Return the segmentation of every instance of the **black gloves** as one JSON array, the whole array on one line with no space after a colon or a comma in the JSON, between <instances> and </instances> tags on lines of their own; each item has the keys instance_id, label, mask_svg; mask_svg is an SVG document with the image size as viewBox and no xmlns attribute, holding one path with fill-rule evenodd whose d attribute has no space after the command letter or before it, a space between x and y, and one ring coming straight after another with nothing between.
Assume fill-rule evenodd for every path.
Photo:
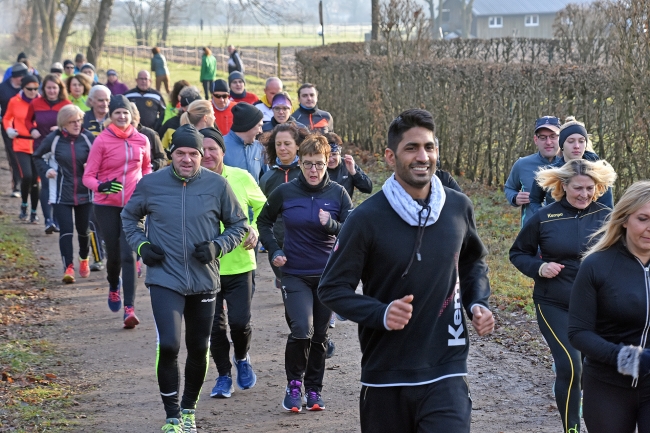
<instances>
[{"instance_id":1,"label":"black gloves","mask_svg":"<svg viewBox=\"0 0 650 433\"><path fill-rule=\"evenodd\" d=\"M119 182L117 182L116 178L111 181L106 182L102 183L98 186L98 192L108 194L121 192L123 188L123 185Z\"/></svg>"},{"instance_id":2,"label":"black gloves","mask_svg":"<svg viewBox=\"0 0 650 433\"><path fill-rule=\"evenodd\" d=\"M220 252L220 247L212 241L206 241L196 244L194 244L195 248L195 252L191 255L203 264L208 264L215 260Z\"/></svg>"},{"instance_id":3,"label":"black gloves","mask_svg":"<svg viewBox=\"0 0 650 433\"><path fill-rule=\"evenodd\" d=\"M139 253L142 258L143 263L149 266L154 266L160 263L165 257L164 252L161 248L155 245L148 243L143 243L139 249Z\"/></svg>"}]
</instances>

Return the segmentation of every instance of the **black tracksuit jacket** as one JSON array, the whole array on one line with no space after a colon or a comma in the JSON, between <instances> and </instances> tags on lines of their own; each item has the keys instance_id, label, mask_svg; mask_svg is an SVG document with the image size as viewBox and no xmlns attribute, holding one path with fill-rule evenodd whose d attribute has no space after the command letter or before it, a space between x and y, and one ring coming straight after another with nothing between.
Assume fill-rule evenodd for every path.
<instances>
[{"instance_id":1,"label":"black tracksuit jacket","mask_svg":"<svg viewBox=\"0 0 650 433\"><path fill-rule=\"evenodd\" d=\"M340 163L336 168L327 170L331 180L343 186L351 197L353 196L353 192L355 187L361 192L369 194L372 193L373 185L371 179L355 164L356 175L352 176L349 172L342 159Z\"/></svg>"},{"instance_id":2,"label":"black tracksuit jacket","mask_svg":"<svg viewBox=\"0 0 650 433\"><path fill-rule=\"evenodd\" d=\"M361 383L372 386L393 386L426 384L445 377L466 375L469 344L466 320L462 309L472 318L471 307L476 304L488 307L490 287L487 275L488 269L485 259L487 251L477 234L472 204L468 197L445 187L446 199L438 220L430 226L421 228L408 225L392 208L383 192L378 192L366 200L353 211L344 225L322 276L318 291L320 300L337 313L359 324L359 337L362 354L361 369ZM384 326L384 316L389 303L410 294L414 294L412 318L402 331L388 331ZM363 284L363 295L354 293L360 280ZM420 260L416 255L417 241L421 235Z\"/></svg>"}]
</instances>

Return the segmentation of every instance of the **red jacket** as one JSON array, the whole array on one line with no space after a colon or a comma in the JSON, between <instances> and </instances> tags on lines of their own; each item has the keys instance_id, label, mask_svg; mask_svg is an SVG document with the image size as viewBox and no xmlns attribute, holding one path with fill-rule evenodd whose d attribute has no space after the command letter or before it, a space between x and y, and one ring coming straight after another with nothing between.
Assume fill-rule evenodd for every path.
<instances>
[{"instance_id":1,"label":"red jacket","mask_svg":"<svg viewBox=\"0 0 650 433\"><path fill-rule=\"evenodd\" d=\"M35 129L39 131L42 136L34 141L34 149L37 149L40 144L47 135L52 131L51 128L57 126L57 116L60 109L66 105L71 104L71 102L67 99L61 101L53 102L48 101L45 97L42 97L32 100L25 121L25 125L30 132Z\"/></svg>"},{"instance_id":2,"label":"red jacket","mask_svg":"<svg viewBox=\"0 0 650 433\"><path fill-rule=\"evenodd\" d=\"M33 153L33 146L34 140L31 138L30 131L27 127L25 121L28 114L30 103L22 98L22 89L19 93L10 99L7 107L7 111L2 118L2 122L5 129L12 128L17 131L19 135L13 139L13 150L16 152L21 152L31 154Z\"/></svg>"},{"instance_id":3,"label":"red jacket","mask_svg":"<svg viewBox=\"0 0 650 433\"><path fill-rule=\"evenodd\" d=\"M241 98L237 98L233 96L232 91L230 99L235 102L246 102L252 105L259 101L259 100L258 96L251 92L246 91L245 97Z\"/></svg>"},{"instance_id":4,"label":"red jacket","mask_svg":"<svg viewBox=\"0 0 650 433\"><path fill-rule=\"evenodd\" d=\"M222 111L216 108L214 102L212 102L213 110L215 118L216 123L219 129L224 136L229 132L233 123L233 116L231 111L233 106L238 103L231 100L227 108Z\"/></svg>"}]
</instances>

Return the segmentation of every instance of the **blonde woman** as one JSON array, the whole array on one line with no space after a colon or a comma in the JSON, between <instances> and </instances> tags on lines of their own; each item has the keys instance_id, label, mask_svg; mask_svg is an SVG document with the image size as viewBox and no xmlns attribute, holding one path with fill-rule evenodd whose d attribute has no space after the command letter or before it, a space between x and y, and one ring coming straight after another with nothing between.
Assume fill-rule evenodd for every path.
<instances>
[{"instance_id":1,"label":"blonde woman","mask_svg":"<svg viewBox=\"0 0 650 433\"><path fill-rule=\"evenodd\" d=\"M186 112L181 115L180 124L182 125L191 124L195 126L197 130L199 130L210 127L214 127L215 118L210 101L202 100L196 100L189 105Z\"/></svg>"}]
</instances>

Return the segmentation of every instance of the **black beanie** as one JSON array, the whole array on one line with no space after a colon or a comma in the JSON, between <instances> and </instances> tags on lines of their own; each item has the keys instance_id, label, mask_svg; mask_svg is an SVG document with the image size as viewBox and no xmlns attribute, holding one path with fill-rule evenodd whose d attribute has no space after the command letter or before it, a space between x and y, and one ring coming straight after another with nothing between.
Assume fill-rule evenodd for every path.
<instances>
[{"instance_id":1,"label":"black beanie","mask_svg":"<svg viewBox=\"0 0 650 433\"><path fill-rule=\"evenodd\" d=\"M26 60L28 59L27 55L23 52L22 52L18 54L16 62L21 62L23 59Z\"/></svg>"},{"instance_id":2,"label":"black beanie","mask_svg":"<svg viewBox=\"0 0 650 433\"><path fill-rule=\"evenodd\" d=\"M29 74L25 76L24 76L21 81L21 88L23 88L29 84L30 83L35 83L39 84L38 78L36 76Z\"/></svg>"},{"instance_id":3,"label":"black beanie","mask_svg":"<svg viewBox=\"0 0 650 433\"><path fill-rule=\"evenodd\" d=\"M64 68L69 65L74 66L74 62L72 60L68 59L66 59L63 63Z\"/></svg>"},{"instance_id":4,"label":"black beanie","mask_svg":"<svg viewBox=\"0 0 650 433\"><path fill-rule=\"evenodd\" d=\"M571 135L575 134L579 134L583 136L588 141L588 134L584 126L576 124L561 130L559 136L559 146L561 150L563 150L566 139Z\"/></svg>"},{"instance_id":5,"label":"black beanie","mask_svg":"<svg viewBox=\"0 0 650 433\"><path fill-rule=\"evenodd\" d=\"M209 138L214 140L222 149L225 155L226 150L224 141L223 136L219 130L213 127L209 127L198 130L205 138Z\"/></svg>"},{"instance_id":6,"label":"black beanie","mask_svg":"<svg viewBox=\"0 0 650 433\"><path fill-rule=\"evenodd\" d=\"M245 102L241 102L233 106L231 110L233 117L233 123L231 129L236 132L244 132L248 131L257 125L263 118L263 113L257 108L252 105Z\"/></svg>"},{"instance_id":7,"label":"black beanie","mask_svg":"<svg viewBox=\"0 0 650 433\"><path fill-rule=\"evenodd\" d=\"M190 124L180 126L172 135L169 150L170 156L176 149L184 147L197 149L202 157L204 154L202 140L203 142L203 136L199 133L194 125Z\"/></svg>"},{"instance_id":8,"label":"black beanie","mask_svg":"<svg viewBox=\"0 0 650 433\"><path fill-rule=\"evenodd\" d=\"M128 110L132 115L132 110L130 101L123 95L113 95L110 100L109 107L109 112L111 116L115 110L120 108Z\"/></svg>"},{"instance_id":9,"label":"black beanie","mask_svg":"<svg viewBox=\"0 0 650 433\"><path fill-rule=\"evenodd\" d=\"M15 63L17 64L12 65L12 70L11 74L12 78L15 78L22 77L28 74L28 70L26 65L21 62Z\"/></svg>"},{"instance_id":10,"label":"black beanie","mask_svg":"<svg viewBox=\"0 0 650 433\"><path fill-rule=\"evenodd\" d=\"M226 81L222 79L219 79L214 81L212 88L212 93L219 91L222 92L228 93L230 92L229 85Z\"/></svg>"},{"instance_id":11,"label":"black beanie","mask_svg":"<svg viewBox=\"0 0 650 433\"><path fill-rule=\"evenodd\" d=\"M241 72L237 71L233 71L233 72L229 74L228 81L229 86L235 79L241 79L245 84L245 79L243 74Z\"/></svg>"}]
</instances>

